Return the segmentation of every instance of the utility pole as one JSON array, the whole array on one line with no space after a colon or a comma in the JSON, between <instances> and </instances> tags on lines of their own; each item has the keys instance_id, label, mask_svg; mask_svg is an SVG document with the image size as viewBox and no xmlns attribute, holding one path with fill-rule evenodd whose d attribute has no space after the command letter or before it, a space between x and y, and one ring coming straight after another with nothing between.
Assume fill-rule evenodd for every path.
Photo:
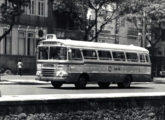
<instances>
[{"instance_id":1,"label":"utility pole","mask_svg":"<svg viewBox=\"0 0 165 120\"><path fill-rule=\"evenodd\" d=\"M116 16L115 23L115 39L114 43L117 44L119 44L118 31L118 18Z\"/></svg>"},{"instance_id":2,"label":"utility pole","mask_svg":"<svg viewBox=\"0 0 165 120\"><path fill-rule=\"evenodd\" d=\"M145 47L146 35L146 22L145 15L145 11L143 11L142 25L142 47Z\"/></svg>"}]
</instances>

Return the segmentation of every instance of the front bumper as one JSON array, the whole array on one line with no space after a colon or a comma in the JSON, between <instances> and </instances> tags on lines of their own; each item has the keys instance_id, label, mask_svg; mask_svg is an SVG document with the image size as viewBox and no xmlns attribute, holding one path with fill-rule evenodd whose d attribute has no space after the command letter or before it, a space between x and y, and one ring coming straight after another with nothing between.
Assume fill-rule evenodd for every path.
<instances>
[{"instance_id":1,"label":"front bumper","mask_svg":"<svg viewBox=\"0 0 165 120\"><path fill-rule=\"evenodd\" d=\"M69 78L67 77L44 77L38 76L34 79L41 81L56 81L67 82Z\"/></svg>"}]
</instances>

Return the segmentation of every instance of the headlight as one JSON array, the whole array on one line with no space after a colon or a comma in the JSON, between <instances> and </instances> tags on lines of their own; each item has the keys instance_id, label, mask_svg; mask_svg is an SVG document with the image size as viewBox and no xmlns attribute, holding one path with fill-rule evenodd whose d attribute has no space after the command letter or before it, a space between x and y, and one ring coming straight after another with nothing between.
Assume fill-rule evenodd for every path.
<instances>
[{"instance_id":1,"label":"headlight","mask_svg":"<svg viewBox=\"0 0 165 120\"><path fill-rule=\"evenodd\" d=\"M65 71L57 71L56 74L57 77L61 77L68 76L68 73Z\"/></svg>"},{"instance_id":2,"label":"headlight","mask_svg":"<svg viewBox=\"0 0 165 120\"><path fill-rule=\"evenodd\" d=\"M41 71L42 65L43 64L37 64L37 71Z\"/></svg>"},{"instance_id":3,"label":"headlight","mask_svg":"<svg viewBox=\"0 0 165 120\"><path fill-rule=\"evenodd\" d=\"M36 74L38 76L42 76L42 75L41 71L37 71Z\"/></svg>"}]
</instances>

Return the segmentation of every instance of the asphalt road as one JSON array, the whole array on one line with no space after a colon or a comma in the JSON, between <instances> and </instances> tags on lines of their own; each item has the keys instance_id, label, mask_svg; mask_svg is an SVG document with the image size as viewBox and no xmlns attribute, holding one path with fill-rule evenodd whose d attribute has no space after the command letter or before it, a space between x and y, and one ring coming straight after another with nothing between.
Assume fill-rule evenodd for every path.
<instances>
[{"instance_id":1,"label":"asphalt road","mask_svg":"<svg viewBox=\"0 0 165 120\"><path fill-rule=\"evenodd\" d=\"M165 84L157 83L153 83L153 82L151 83L132 83L131 87L129 88L122 89L117 87L117 85L113 84L111 84L109 88L105 89L103 89L99 88L97 84L88 84L86 88L87 89L75 89L74 85L70 84L65 84L59 89L54 89L51 84L12 84L0 85L0 89L2 97L4 95L26 95L51 94L89 94L94 93L92 94L101 93L135 93L152 92L165 92Z\"/></svg>"}]
</instances>

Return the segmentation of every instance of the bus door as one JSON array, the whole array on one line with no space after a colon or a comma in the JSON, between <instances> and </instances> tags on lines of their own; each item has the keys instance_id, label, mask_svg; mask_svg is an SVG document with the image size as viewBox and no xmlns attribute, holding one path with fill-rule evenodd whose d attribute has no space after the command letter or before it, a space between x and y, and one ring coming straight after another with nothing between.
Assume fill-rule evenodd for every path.
<instances>
[{"instance_id":1,"label":"bus door","mask_svg":"<svg viewBox=\"0 0 165 120\"><path fill-rule=\"evenodd\" d=\"M69 48L68 52L69 50L68 54L70 63L69 61L70 66L69 64L69 66L71 74L75 74L78 75L82 73L83 72L83 68L84 62L82 55L81 50L77 48Z\"/></svg>"}]
</instances>

